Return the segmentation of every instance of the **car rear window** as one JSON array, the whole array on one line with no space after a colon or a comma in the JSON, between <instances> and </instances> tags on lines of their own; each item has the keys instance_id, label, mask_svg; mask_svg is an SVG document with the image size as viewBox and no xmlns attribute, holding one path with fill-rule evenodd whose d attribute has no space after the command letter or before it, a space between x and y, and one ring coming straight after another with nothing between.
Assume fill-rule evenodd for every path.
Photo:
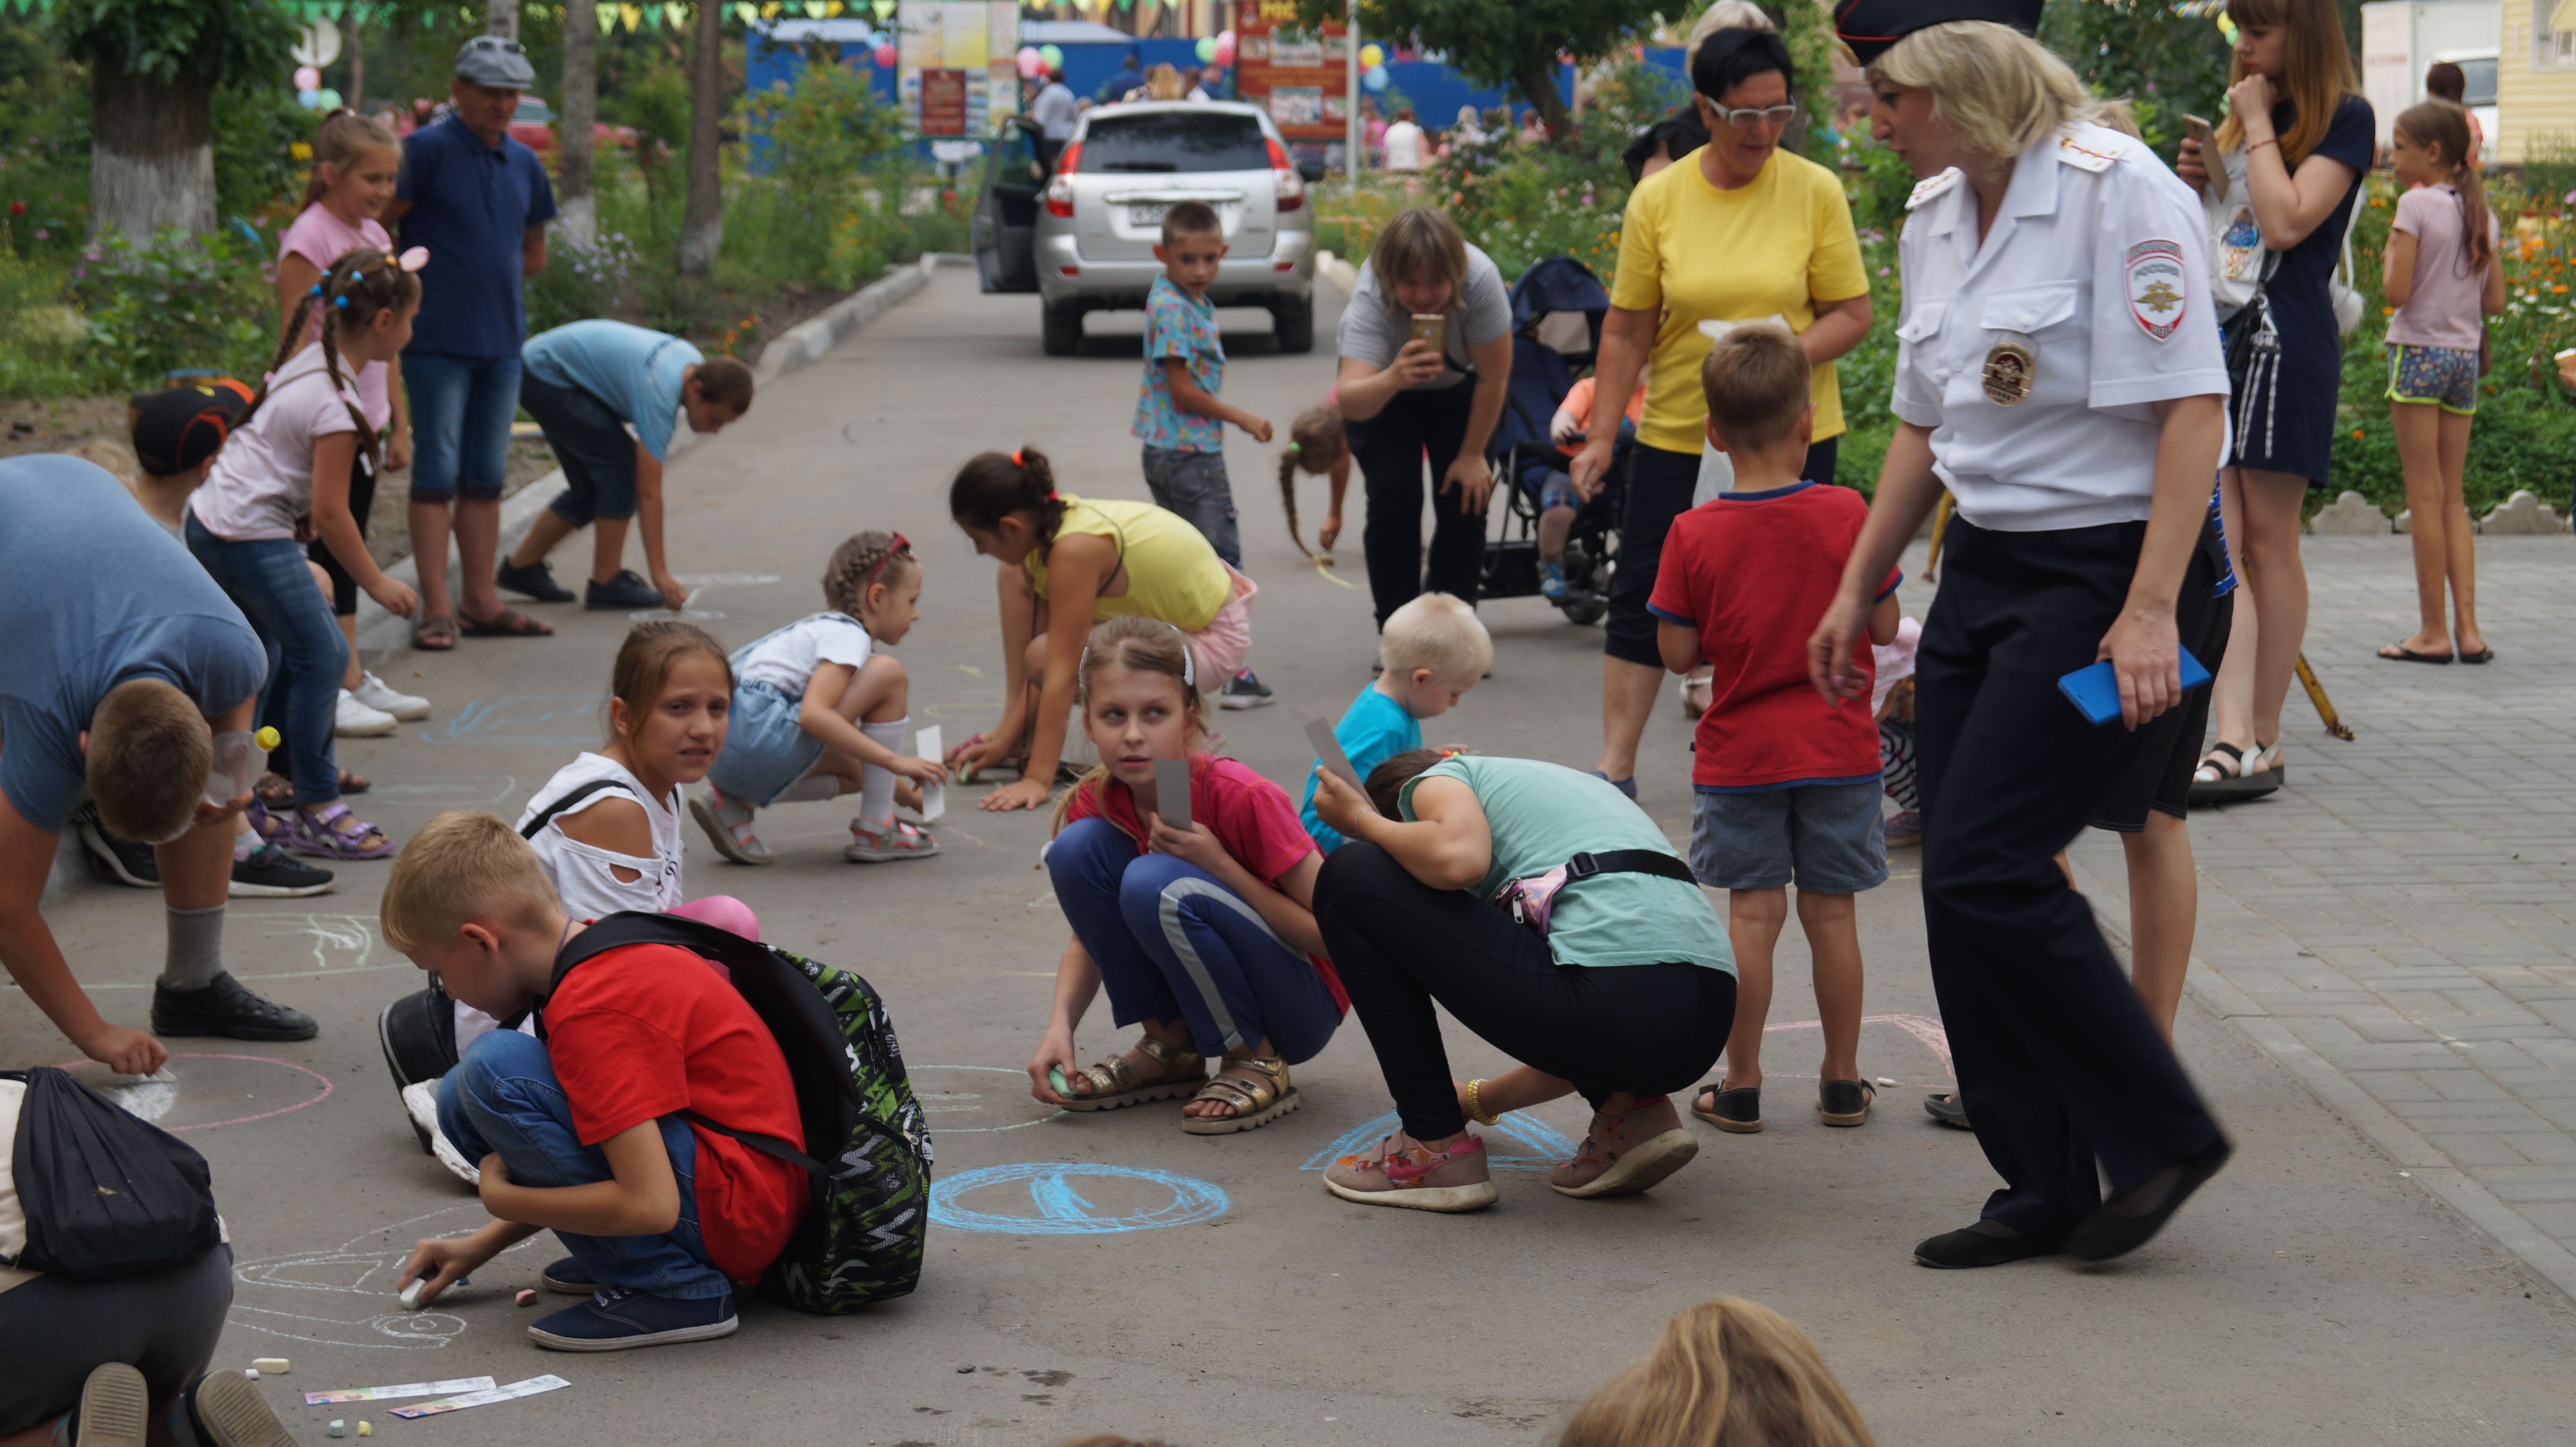
<instances>
[{"instance_id":1,"label":"car rear window","mask_svg":"<svg viewBox=\"0 0 2576 1447\"><path fill-rule=\"evenodd\" d=\"M1271 166L1266 142L1256 119L1249 115L1192 111L1157 111L1125 116L1094 115L1083 138L1077 170L1084 173L1182 173L1266 170Z\"/></svg>"}]
</instances>

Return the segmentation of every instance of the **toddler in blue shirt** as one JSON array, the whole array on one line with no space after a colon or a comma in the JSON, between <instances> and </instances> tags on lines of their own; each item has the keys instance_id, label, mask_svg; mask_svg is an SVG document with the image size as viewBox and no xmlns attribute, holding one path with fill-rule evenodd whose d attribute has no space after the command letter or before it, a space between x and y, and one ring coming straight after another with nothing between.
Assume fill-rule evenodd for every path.
<instances>
[{"instance_id":1,"label":"toddler in blue shirt","mask_svg":"<svg viewBox=\"0 0 2576 1447\"><path fill-rule=\"evenodd\" d=\"M1335 728L1335 738L1362 779L1387 758L1424 746L1420 720L1439 716L1458 704L1492 665L1490 636L1472 608L1452 594L1423 592L1390 615L1380 637L1383 671L1346 711ZM1299 815L1308 834L1328 854L1342 843L1344 837L1321 822L1314 808L1315 781L1310 767Z\"/></svg>"}]
</instances>

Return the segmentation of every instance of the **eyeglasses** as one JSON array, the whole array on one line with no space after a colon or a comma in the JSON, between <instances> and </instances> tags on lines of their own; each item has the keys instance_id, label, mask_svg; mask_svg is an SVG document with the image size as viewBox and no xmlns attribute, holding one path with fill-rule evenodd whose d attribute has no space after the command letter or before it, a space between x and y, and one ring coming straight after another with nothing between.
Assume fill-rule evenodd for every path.
<instances>
[{"instance_id":1,"label":"eyeglasses","mask_svg":"<svg viewBox=\"0 0 2576 1447\"><path fill-rule=\"evenodd\" d=\"M1758 123L1767 122L1776 126L1785 126L1798 115L1799 108L1794 102L1767 108L1718 109L1712 105L1713 114L1727 125L1740 129L1750 128Z\"/></svg>"}]
</instances>

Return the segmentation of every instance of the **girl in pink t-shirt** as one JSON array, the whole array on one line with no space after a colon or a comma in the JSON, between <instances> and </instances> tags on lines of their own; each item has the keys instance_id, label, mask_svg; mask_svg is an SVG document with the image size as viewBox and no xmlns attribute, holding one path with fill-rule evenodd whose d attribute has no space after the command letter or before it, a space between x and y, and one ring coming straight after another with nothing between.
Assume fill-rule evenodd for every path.
<instances>
[{"instance_id":1,"label":"girl in pink t-shirt","mask_svg":"<svg viewBox=\"0 0 2576 1447\"><path fill-rule=\"evenodd\" d=\"M1188 1095L1181 1128L1189 1134L1222 1134L1259 1128L1301 1104L1287 1068L1321 1052L1349 1004L1328 961L1310 903L1323 860L1283 790L1245 765L1199 752L1205 720L1188 637L1170 623L1124 615L1091 630L1077 680L1084 727L1103 761L1065 796L1044 862L1073 934L1060 960L1050 1023L1028 1070L1037 1100L1076 1111L1097 1111ZM1073 1031L1103 985L1117 1026L1142 1023L1144 1035L1133 1049L1077 1071ZM1189 776L1188 825L1176 827L1157 791L1157 761L1186 760ZM1209 1056L1222 1056L1222 1071L1212 1080L1203 1073Z\"/></svg>"},{"instance_id":2,"label":"girl in pink t-shirt","mask_svg":"<svg viewBox=\"0 0 2576 1447\"><path fill-rule=\"evenodd\" d=\"M2479 172L2469 164L2468 112L2448 101L2432 100L2401 112L2393 125L2392 162L2401 189L2384 257L2384 290L2397 310L2385 334L2391 361L2388 399L2412 519L2410 527L2421 624L2415 633L2378 651L2395 661L2486 663L2494 657L2476 622L2474 604L2474 535L2464 504L2463 471L2480 385L2485 315L2502 311L2506 293L2497 254L2499 227L2487 204ZM2446 618L2446 589L2456 613Z\"/></svg>"},{"instance_id":3,"label":"girl in pink t-shirt","mask_svg":"<svg viewBox=\"0 0 2576 1447\"><path fill-rule=\"evenodd\" d=\"M336 260L356 250L393 251L390 237L378 218L394 195L402 154L399 138L383 121L343 108L324 118L314 142L314 161L300 214L281 236L276 280L284 333L295 331L297 309ZM354 642L360 586L321 542L314 542L309 555L331 577L331 602L340 628L352 644L334 724L344 734L389 732L393 721L427 717L427 700L400 694L362 668ZM356 377L360 411L370 432L383 436L381 469L401 469L409 466L409 430L396 357L366 365ZM362 537L368 528L379 467L361 447L349 494L351 511ZM293 340L295 352L320 338L318 310Z\"/></svg>"}]
</instances>

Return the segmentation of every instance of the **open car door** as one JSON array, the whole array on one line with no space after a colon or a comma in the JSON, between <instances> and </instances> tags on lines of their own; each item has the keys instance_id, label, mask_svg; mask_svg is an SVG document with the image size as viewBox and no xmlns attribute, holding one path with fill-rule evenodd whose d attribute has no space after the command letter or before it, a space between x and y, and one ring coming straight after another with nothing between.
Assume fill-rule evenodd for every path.
<instances>
[{"instance_id":1,"label":"open car door","mask_svg":"<svg viewBox=\"0 0 2576 1447\"><path fill-rule=\"evenodd\" d=\"M1035 292L1038 288L1034 250L1039 203L1047 177L1036 127L1023 116L1008 120L988 150L984 183L973 219L973 249L983 292Z\"/></svg>"}]
</instances>

